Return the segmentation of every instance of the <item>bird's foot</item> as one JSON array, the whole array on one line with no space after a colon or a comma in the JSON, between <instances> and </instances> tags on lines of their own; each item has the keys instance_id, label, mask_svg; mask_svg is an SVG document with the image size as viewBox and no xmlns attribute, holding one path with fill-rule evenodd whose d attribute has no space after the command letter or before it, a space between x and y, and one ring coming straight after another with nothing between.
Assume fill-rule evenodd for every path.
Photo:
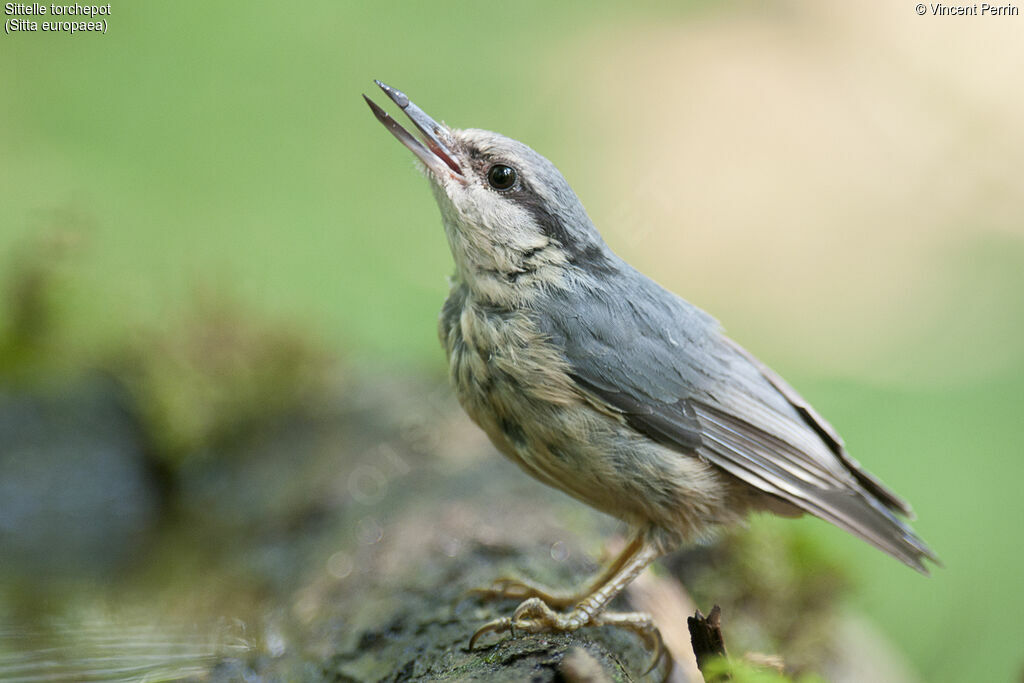
<instances>
[{"instance_id":1,"label":"bird's foot","mask_svg":"<svg viewBox=\"0 0 1024 683\"><path fill-rule=\"evenodd\" d=\"M566 608L576 604L585 598L587 594L570 594L512 577L499 577L489 587L472 589L469 593L485 600L512 599L525 600L531 598L537 598L550 607L557 608Z\"/></svg>"},{"instance_id":2,"label":"bird's foot","mask_svg":"<svg viewBox=\"0 0 1024 683\"><path fill-rule=\"evenodd\" d=\"M479 638L488 633L501 633L507 631L513 633L517 630L527 633L554 632L573 632L584 626L614 626L632 631L641 637L648 649L654 653L645 674L655 669L661 660L667 653L660 633L650 616L644 613L605 613L592 614L579 606L569 612L561 613L555 611L539 597L530 597L520 604L511 616L496 619L481 626L470 639L469 648L473 648ZM672 663L670 658L668 664L670 672Z\"/></svg>"}]
</instances>

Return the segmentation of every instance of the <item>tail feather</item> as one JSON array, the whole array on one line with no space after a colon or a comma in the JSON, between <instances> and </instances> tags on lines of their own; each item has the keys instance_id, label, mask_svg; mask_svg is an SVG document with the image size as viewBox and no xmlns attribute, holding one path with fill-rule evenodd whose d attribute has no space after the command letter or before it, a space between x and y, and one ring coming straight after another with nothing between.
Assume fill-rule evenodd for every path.
<instances>
[{"instance_id":1,"label":"tail feather","mask_svg":"<svg viewBox=\"0 0 1024 683\"><path fill-rule=\"evenodd\" d=\"M833 490L821 491L818 496L826 504L818 510L809 510L814 514L852 533L925 575L930 573L924 561L928 560L941 567L941 562L925 541L918 536L909 526L867 491L850 491Z\"/></svg>"},{"instance_id":2,"label":"tail feather","mask_svg":"<svg viewBox=\"0 0 1024 683\"><path fill-rule=\"evenodd\" d=\"M877 486L867 487L853 471L841 476L828 476L833 470L807 466L806 454L784 440L777 438L741 419L705 405L696 404L696 411L704 429L699 454L732 475L752 486L850 532L922 573L929 574L925 560L939 564L937 556L899 515L909 506L893 501L894 495L876 495ZM818 453L819 458L836 457L832 452Z\"/></svg>"}]
</instances>

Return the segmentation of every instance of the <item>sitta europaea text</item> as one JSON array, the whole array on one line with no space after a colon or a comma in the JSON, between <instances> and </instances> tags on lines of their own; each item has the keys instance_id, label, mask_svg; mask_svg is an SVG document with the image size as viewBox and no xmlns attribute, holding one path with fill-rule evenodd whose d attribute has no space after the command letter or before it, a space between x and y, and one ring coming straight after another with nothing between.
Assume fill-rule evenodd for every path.
<instances>
[{"instance_id":1,"label":"sitta europaea text","mask_svg":"<svg viewBox=\"0 0 1024 683\"><path fill-rule=\"evenodd\" d=\"M501 579L486 594L526 599L511 615L485 624L472 636L515 629L525 632L568 631L591 625L615 625L639 632L655 651L655 665L662 653L661 637L648 614L605 612L610 601L653 560L681 545L708 537L715 528L740 523L750 511L765 510L790 517L810 513L852 533L924 574L936 556L901 518L913 516L909 505L848 455L836 430L778 375L726 336L715 319L633 269L608 248L567 182L553 164L522 143L483 129L451 129L428 116L402 93L378 81L377 85L402 109L422 135L422 143L367 97L374 114L423 164L439 207L456 268L450 292L441 312L439 330L457 397L468 414L488 435L497 448L534 477L626 522L634 534L622 554L576 595L563 595L513 579Z\"/></svg>"}]
</instances>

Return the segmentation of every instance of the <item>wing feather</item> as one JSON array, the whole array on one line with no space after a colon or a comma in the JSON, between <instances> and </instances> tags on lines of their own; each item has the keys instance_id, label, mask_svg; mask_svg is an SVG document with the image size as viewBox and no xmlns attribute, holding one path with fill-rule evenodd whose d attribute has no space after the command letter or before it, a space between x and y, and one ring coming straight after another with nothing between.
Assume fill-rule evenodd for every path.
<instances>
[{"instance_id":1,"label":"wing feather","mask_svg":"<svg viewBox=\"0 0 1024 683\"><path fill-rule=\"evenodd\" d=\"M551 299L545 309L550 315L540 320L541 327L562 350L581 394L621 414L633 429L683 454L700 457L750 485L851 532L921 572L927 573L923 559L938 561L931 549L896 514L911 515L910 506L848 455L837 432L783 379L725 336L714 319L620 262L620 270L599 286L586 282ZM628 292L628 296L613 296L612 292Z\"/></svg>"}]
</instances>

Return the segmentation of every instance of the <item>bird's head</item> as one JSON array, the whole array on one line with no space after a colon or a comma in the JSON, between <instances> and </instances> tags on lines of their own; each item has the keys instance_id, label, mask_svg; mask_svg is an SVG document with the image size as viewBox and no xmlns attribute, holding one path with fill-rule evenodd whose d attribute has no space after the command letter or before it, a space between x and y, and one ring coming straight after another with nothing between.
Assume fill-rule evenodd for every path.
<instances>
[{"instance_id":1,"label":"bird's head","mask_svg":"<svg viewBox=\"0 0 1024 683\"><path fill-rule=\"evenodd\" d=\"M366 100L378 119L420 160L430 178L460 279L496 304L527 300L538 287L559 287L571 269L586 271L609 264L612 257L570 186L552 163L522 143L493 132L476 129L452 129L436 121L407 99L403 93L377 81L382 90L403 110L423 136L422 143L367 97Z\"/></svg>"}]
</instances>

